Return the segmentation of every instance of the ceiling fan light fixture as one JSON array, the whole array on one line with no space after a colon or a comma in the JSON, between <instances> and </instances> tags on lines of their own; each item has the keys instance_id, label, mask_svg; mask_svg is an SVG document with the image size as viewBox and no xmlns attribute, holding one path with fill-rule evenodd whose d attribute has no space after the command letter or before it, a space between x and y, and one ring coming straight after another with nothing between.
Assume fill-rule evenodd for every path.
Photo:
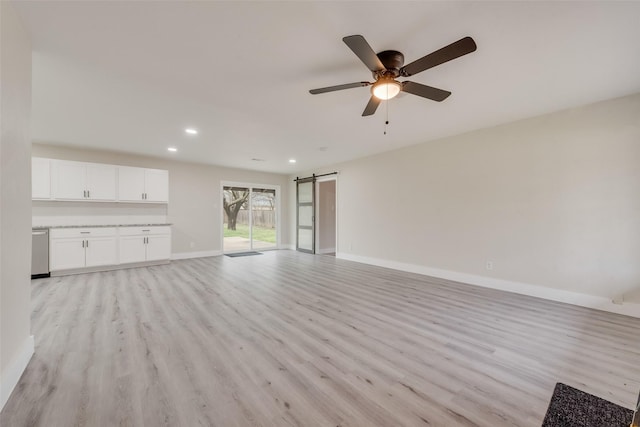
<instances>
[{"instance_id":1,"label":"ceiling fan light fixture","mask_svg":"<svg viewBox=\"0 0 640 427\"><path fill-rule=\"evenodd\" d=\"M371 90L373 95L377 98L381 100L388 100L393 98L399 94L401 90L401 84L393 79L380 79L373 85Z\"/></svg>"}]
</instances>

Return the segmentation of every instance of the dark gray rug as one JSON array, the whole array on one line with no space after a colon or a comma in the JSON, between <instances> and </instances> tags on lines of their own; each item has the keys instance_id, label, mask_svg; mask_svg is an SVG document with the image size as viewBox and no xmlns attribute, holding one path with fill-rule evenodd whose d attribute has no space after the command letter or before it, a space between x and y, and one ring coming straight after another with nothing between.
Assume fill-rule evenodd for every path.
<instances>
[{"instance_id":1,"label":"dark gray rug","mask_svg":"<svg viewBox=\"0 0 640 427\"><path fill-rule=\"evenodd\" d=\"M632 421L633 411L590 394L576 389L561 383L557 383L543 423L541 427L629 427Z\"/></svg>"},{"instance_id":2,"label":"dark gray rug","mask_svg":"<svg viewBox=\"0 0 640 427\"><path fill-rule=\"evenodd\" d=\"M254 251L250 251L246 252L236 253L225 254L226 256L231 257L240 257L256 255L262 255L262 253Z\"/></svg>"}]
</instances>

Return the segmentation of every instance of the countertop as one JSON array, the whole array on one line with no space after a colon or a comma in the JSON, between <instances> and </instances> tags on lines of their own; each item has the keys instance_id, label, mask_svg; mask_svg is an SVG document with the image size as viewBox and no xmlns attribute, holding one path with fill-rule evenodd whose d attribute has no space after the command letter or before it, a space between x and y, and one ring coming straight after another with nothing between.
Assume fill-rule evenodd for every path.
<instances>
[{"instance_id":1,"label":"countertop","mask_svg":"<svg viewBox=\"0 0 640 427\"><path fill-rule=\"evenodd\" d=\"M69 228L95 228L118 227L130 227L165 226L171 226L173 223L149 223L145 224L113 224L91 225L49 225L35 226L31 229L46 229Z\"/></svg>"}]
</instances>

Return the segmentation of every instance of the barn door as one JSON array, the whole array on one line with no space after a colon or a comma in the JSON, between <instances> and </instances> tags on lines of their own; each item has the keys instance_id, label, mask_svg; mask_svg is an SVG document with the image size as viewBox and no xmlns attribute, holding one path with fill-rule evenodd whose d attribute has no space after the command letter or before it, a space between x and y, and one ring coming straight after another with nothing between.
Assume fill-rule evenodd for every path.
<instances>
[{"instance_id":1,"label":"barn door","mask_svg":"<svg viewBox=\"0 0 640 427\"><path fill-rule=\"evenodd\" d=\"M313 254L315 251L315 208L314 204L315 196L315 176L297 180L297 220L296 249L299 251Z\"/></svg>"}]
</instances>

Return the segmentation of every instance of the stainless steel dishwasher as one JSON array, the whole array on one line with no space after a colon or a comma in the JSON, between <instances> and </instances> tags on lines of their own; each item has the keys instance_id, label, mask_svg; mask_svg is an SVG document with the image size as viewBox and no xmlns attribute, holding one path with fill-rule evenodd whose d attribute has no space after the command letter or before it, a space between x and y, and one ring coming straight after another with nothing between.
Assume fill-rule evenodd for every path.
<instances>
[{"instance_id":1,"label":"stainless steel dishwasher","mask_svg":"<svg viewBox=\"0 0 640 427\"><path fill-rule=\"evenodd\" d=\"M50 277L49 264L49 229L32 229L32 264L31 277L32 279L46 277Z\"/></svg>"}]
</instances>

